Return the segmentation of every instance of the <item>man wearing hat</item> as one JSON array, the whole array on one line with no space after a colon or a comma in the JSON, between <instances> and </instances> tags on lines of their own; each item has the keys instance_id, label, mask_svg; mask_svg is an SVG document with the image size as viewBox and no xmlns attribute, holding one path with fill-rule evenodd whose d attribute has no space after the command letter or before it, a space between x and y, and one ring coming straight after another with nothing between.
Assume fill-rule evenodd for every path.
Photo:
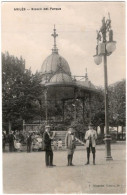
<instances>
[{"instance_id":1,"label":"man wearing hat","mask_svg":"<svg viewBox=\"0 0 127 195\"><path fill-rule=\"evenodd\" d=\"M33 142L32 137L32 133L29 132L28 136L27 137L27 141L26 139L27 143L27 152L31 153L29 152L31 152L32 140Z\"/></svg>"},{"instance_id":2,"label":"man wearing hat","mask_svg":"<svg viewBox=\"0 0 127 195\"><path fill-rule=\"evenodd\" d=\"M50 126L48 125L46 126L45 127L45 131L43 135L44 148L45 152L45 162L47 167L51 167L56 165L53 165L53 153L51 145L51 141L54 137L55 135L54 133L52 137L50 134Z\"/></svg>"},{"instance_id":3,"label":"man wearing hat","mask_svg":"<svg viewBox=\"0 0 127 195\"><path fill-rule=\"evenodd\" d=\"M14 145L15 135L14 137L14 132L11 131L8 136L9 146L9 151L12 152L15 150Z\"/></svg>"},{"instance_id":4,"label":"man wearing hat","mask_svg":"<svg viewBox=\"0 0 127 195\"><path fill-rule=\"evenodd\" d=\"M68 150L68 154L67 158L68 162L67 166L74 166L72 163L74 151L76 147L75 137L73 128L71 128L73 127L69 128L65 138L65 146Z\"/></svg>"},{"instance_id":5,"label":"man wearing hat","mask_svg":"<svg viewBox=\"0 0 127 195\"><path fill-rule=\"evenodd\" d=\"M86 132L85 137L86 142L87 156L87 163L84 165L88 165L89 163L90 153L90 149L92 151L93 155L93 163L95 166L95 154L96 150L95 149L96 145L97 133L93 128L93 126L91 123L89 126L89 130Z\"/></svg>"}]
</instances>

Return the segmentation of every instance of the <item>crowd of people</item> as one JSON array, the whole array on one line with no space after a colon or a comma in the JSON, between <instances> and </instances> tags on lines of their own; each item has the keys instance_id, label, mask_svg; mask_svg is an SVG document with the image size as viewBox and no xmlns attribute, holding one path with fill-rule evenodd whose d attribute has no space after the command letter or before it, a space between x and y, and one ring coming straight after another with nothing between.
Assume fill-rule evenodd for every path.
<instances>
[{"instance_id":1,"label":"crowd of people","mask_svg":"<svg viewBox=\"0 0 127 195\"><path fill-rule=\"evenodd\" d=\"M27 152L31 152L33 150L38 150L42 148L42 142L41 135L38 133L33 132L23 133L21 131L17 131L18 130L14 131L11 131L7 136L5 131L4 130L2 136L3 148L3 152L7 151L7 149L5 147L7 144L9 152L15 152L15 151L19 152L24 151L24 146L26 146L26 150Z\"/></svg>"},{"instance_id":2,"label":"crowd of people","mask_svg":"<svg viewBox=\"0 0 127 195\"><path fill-rule=\"evenodd\" d=\"M63 144L61 139L57 140L55 138L55 131L51 132L50 130L50 126L49 125L45 126L45 130L43 134L43 138L39 133L32 132L29 132L25 135L24 135L18 131L13 132L12 130L6 137L6 134L3 130L3 151L5 151L5 146L7 141L8 143L10 153L11 152L18 151L16 152L21 152L23 149L23 144L26 143L26 150L29 154L32 150L38 150L43 148L43 149L45 152L45 159L46 167L51 167L55 166L53 163L53 150L60 150L63 148ZM97 133L93 128L93 126L91 123L89 126L88 132L87 130L85 136L87 155L87 160L86 165L88 165L90 161L90 152L92 152L93 156L93 163L95 166L95 155L96 151L95 149L96 145ZM73 166L73 162L72 164L74 152L76 148L76 143L75 132L72 126L67 131L65 139L65 147L67 150L67 166ZM53 149L52 148L52 144L50 143L53 143Z\"/></svg>"},{"instance_id":3,"label":"crowd of people","mask_svg":"<svg viewBox=\"0 0 127 195\"><path fill-rule=\"evenodd\" d=\"M41 134L33 132L34 133L30 133L24 134L18 131L12 131L7 135L6 136L6 132L3 131L3 153L5 150L5 146L8 142L9 150L9 152L13 152L15 151L20 152L24 150L24 145L26 145L26 150L27 152L43 150L43 136ZM62 150L63 148L63 143L61 139L59 138L58 140L56 139L53 140L53 149L56 150Z\"/></svg>"}]
</instances>

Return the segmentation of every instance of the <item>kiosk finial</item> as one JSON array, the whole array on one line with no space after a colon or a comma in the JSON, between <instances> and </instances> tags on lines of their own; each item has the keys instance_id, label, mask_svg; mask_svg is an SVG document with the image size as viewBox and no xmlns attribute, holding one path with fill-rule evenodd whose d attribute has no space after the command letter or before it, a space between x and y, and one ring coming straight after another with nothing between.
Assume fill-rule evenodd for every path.
<instances>
[{"instance_id":1,"label":"kiosk finial","mask_svg":"<svg viewBox=\"0 0 127 195\"><path fill-rule=\"evenodd\" d=\"M58 53L58 50L56 44L56 37L59 35L56 33L56 29L54 24L54 27L53 32L54 30L53 34L50 35L53 36L54 40L54 44L53 47L52 52L57 53Z\"/></svg>"}]
</instances>

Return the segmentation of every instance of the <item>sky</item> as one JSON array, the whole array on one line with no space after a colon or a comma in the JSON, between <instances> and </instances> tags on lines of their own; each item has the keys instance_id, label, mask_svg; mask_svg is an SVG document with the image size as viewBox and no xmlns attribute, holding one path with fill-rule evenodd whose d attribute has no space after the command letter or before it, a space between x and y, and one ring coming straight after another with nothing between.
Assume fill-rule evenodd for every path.
<instances>
[{"instance_id":1,"label":"sky","mask_svg":"<svg viewBox=\"0 0 127 195\"><path fill-rule=\"evenodd\" d=\"M125 2L2 2L2 20L1 24L2 36L2 52L8 51L10 55L13 55L18 57L22 56L26 62L26 68L31 68L32 72L40 71L42 64L46 57L50 55L53 47L53 38L51 35L55 24L58 35L57 40L57 46L59 50L59 54L65 58L68 61L72 75L84 76L87 69L89 80L94 84L98 86L104 86L104 72L103 61L99 66L94 63L93 55L96 53L96 30L99 30L102 24L102 19L104 16L108 19L108 11L112 21L111 25L114 33L114 40L117 42L115 51L107 58L108 68L108 83L111 84L121 80L126 77L126 63L125 21ZM27 10L21 11L14 11L15 8L24 8ZM31 10L33 8L42 8L42 10ZM61 10L53 10L53 8L61 8ZM44 8L48 8L50 10L43 10Z\"/></svg>"}]
</instances>

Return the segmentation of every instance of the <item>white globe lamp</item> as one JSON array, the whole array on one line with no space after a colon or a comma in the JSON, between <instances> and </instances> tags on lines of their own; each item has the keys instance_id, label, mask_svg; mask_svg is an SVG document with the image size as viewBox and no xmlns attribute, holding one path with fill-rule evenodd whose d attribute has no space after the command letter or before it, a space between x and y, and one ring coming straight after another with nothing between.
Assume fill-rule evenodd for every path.
<instances>
[{"instance_id":1,"label":"white globe lamp","mask_svg":"<svg viewBox=\"0 0 127 195\"><path fill-rule=\"evenodd\" d=\"M94 61L97 65L101 64L102 61L102 57L98 55L95 55L94 57Z\"/></svg>"},{"instance_id":2,"label":"white globe lamp","mask_svg":"<svg viewBox=\"0 0 127 195\"><path fill-rule=\"evenodd\" d=\"M113 42L107 42L106 47L107 52L110 53L114 52L116 48L116 41L111 41Z\"/></svg>"}]
</instances>

